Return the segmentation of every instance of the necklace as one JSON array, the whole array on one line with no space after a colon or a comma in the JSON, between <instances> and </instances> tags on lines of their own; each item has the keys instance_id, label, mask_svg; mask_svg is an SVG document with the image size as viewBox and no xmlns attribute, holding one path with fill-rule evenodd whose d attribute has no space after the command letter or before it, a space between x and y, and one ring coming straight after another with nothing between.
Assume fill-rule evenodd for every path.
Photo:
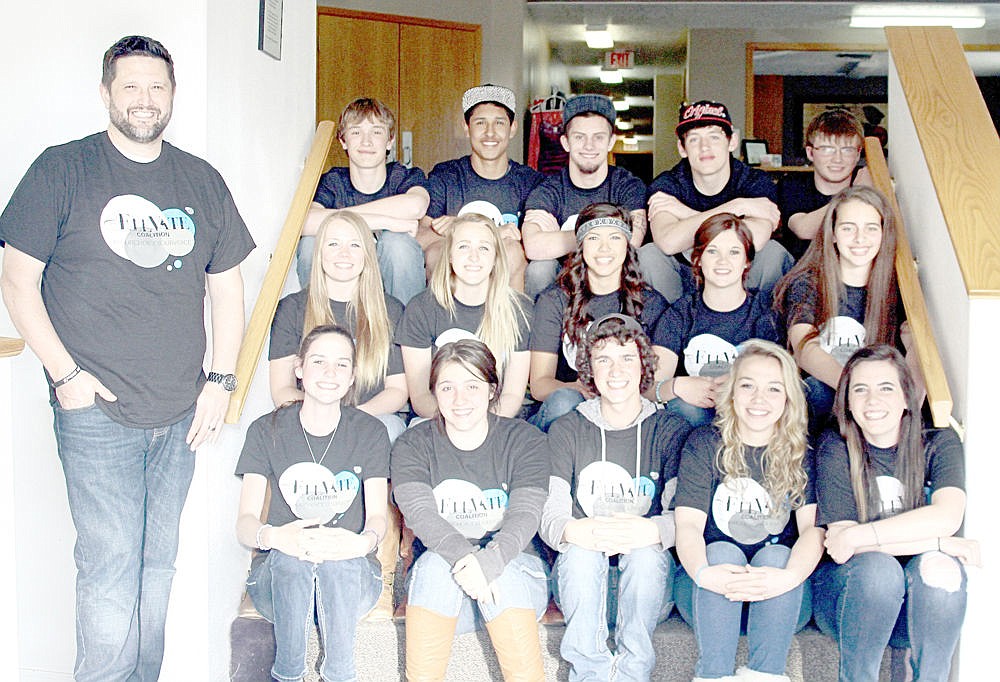
<instances>
[{"instance_id":1,"label":"necklace","mask_svg":"<svg viewBox=\"0 0 1000 682\"><path fill-rule=\"evenodd\" d=\"M308 449L312 460L314 464L321 464L327 455L337 431L337 427L335 427L323 452L318 462L317 461L309 440L309 436L300 422L300 426Z\"/></svg>"}]
</instances>

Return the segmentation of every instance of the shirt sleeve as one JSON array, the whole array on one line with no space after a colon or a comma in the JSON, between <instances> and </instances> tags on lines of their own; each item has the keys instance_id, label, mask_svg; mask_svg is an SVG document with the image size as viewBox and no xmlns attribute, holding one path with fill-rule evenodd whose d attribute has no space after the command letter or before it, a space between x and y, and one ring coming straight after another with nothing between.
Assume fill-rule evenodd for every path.
<instances>
[{"instance_id":1,"label":"shirt sleeve","mask_svg":"<svg viewBox=\"0 0 1000 682\"><path fill-rule=\"evenodd\" d=\"M815 325L815 311L817 291L810 277L803 275L792 282L786 294L785 307L787 319L787 329L796 324L806 324Z\"/></svg>"},{"instance_id":2,"label":"shirt sleeve","mask_svg":"<svg viewBox=\"0 0 1000 682\"><path fill-rule=\"evenodd\" d=\"M678 357L678 368L683 364L683 352L691 324L689 311L690 303L690 295L681 298L662 315L653 335L653 343L674 352Z\"/></svg>"},{"instance_id":3,"label":"shirt sleeve","mask_svg":"<svg viewBox=\"0 0 1000 682\"><path fill-rule=\"evenodd\" d=\"M402 374L404 370L401 350L396 338L397 331L399 328L404 310L403 304L391 296L386 296L386 304L392 336L390 345L388 366L387 371L387 376Z\"/></svg>"},{"instance_id":4,"label":"shirt sleeve","mask_svg":"<svg viewBox=\"0 0 1000 682\"><path fill-rule=\"evenodd\" d=\"M965 490L964 449L953 429L931 429L925 434L927 465L929 472L928 481L932 492L948 487L954 487Z\"/></svg>"},{"instance_id":5,"label":"shirt sleeve","mask_svg":"<svg viewBox=\"0 0 1000 682\"><path fill-rule=\"evenodd\" d=\"M552 176L541 183L530 192L525 202L525 210L531 210L535 209L547 211L558 218L561 206L560 195L559 176Z\"/></svg>"},{"instance_id":6,"label":"shirt sleeve","mask_svg":"<svg viewBox=\"0 0 1000 682\"><path fill-rule=\"evenodd\" d=\"M846 444L837 432L829 429L821 436L815 458L816 465L815 488L818 507L817 516L817 525L826 525L840 521L858 521L858 513L850 478L850 469Z\"/></svg>"},{"instance_id":7,"label":"shirt sleeve","mask_svg":"<svg viewBox=\"0 0 1000 682\"><path fill-rule=\"evenodd\" d=\"M683 506L693 508L709 514L711 509L711 501L713 490L713 470L717 439L712 426L704 426L692 431L683 448L678 469L678 480L675 507Z\"/></svg>"},{"instance_id":8,"label":"shirt sleeve","mask_svg":"<svg viewBox=\"0 0 1000 682\"><path fill-rule=\"evenodd\" d=\"M621 171L616 174L619 179L612 194L614 202L626 208L630 211L642 210L646 210L646 187L642 180L627 171L623 169L618 169Z\"/></svg>"},{"instance_id":9,"label":"shirt sleeve","mask_svg":"<svg viewBox=\"0 0 1000 682\"><path fill-rule=\"evenodd\" d=\"M341 183L339 169L335 167L329 170L321 176L317 188L313 201L318 203L327 208L340 208L340 203L339 199L341 195L339 191Z\"/></svg>"},{"instance_id":10,"label":"shirt sleeve","mask_svg":"<svg viewBox=\"0 0 1000 682\"><path fill-rule=\"evenodd\" d=\"M206 272L210 274L222 273L239 265L256 246L236 206L233 198L223 178L209 165L209 172L216 178L218 184L215 217L217 222L218 236L211 258L206 267Z\"/></svg>"},{"instance_id":11,"label":"shirt sleeve","mask_svg":"<svg viewBox=\"0 0 1000 682\"><path fill-rule=\"evenodd\" d=\"M68 215L66 166L57 162L52 151L48 149L32 163L16 188L0 218L0 239L35 259L47 263L55 249L62 226Z\"/></svg>"},{"instance_id":12,"label":"shirt sleeve","mask_svg":"<svg viewBox=\"0 0 1000 682\"><path fill-rule=\"evenodd\" d=\"M675 169L670 169L657 176L649 186L647 190L647 199L657 192L663 192L668 195L677 197L681 194L681 190L673 175Z\"/></svg>"},{"instance_id":13,"label":"shirt sleeve","mask_svg":"<svg viewBox=\"0 0 1000 682\"><path fill-rule=\"evenodd\" d=\"M434 299L430 289L426 289L411 300L404 310L400 323L395 333L397 345L423 349L432 347L431 318L433 314L428 303Z\"/></svg>"},{"instance_id":14,"label":"shirt sleeve","mask_svg":"<svg viewBox=\"0 0 1000 682\"><path fill-rule=\"evenodd\" d=\"M302 329L304 322L304 307L299 305L301 297L295 294L290 294L279 301L271 326L268 359L273 360L283 358L297 354L302 338Z\"/></svg>"},{"instance_id":15,"label":"shirt sleeve","mask_svg":"<svg viewBox=\"0 0 1000 682\"><path fill-rule=\"evenodd\" d=\"M273 447L269 448L265 441L268 437L264 434L267 430L265 420L272 419L272 414L268 414L259 418L248 428L243 448L237 463L235 473L238 477L250 473L268 476L273 474L267 454Z\"/></svg>"},{"instance_id":16,"label":"shirt sleeve","mask_svg":"<svg viewBox=\"0 0 1000 682\"><path fill-rule=\"evenodd\" d=\"M541 293L536 300L529 348L533 351L551 353L558 355L561 347L563 314L564 305L556 287L550 287Z\"/></svg>"},{"instance_id":17,"label":"shirt sleeve","mask_svg":"<svg viewBox=\"0 0 1000 682\"><path fill-rule=\"evenodd\" d=\"M437 218L446 214L447 208L447 183L454 180L448 170L446 165L439 162L431 171L428 175L425 186L430 196L430 202L426 214L429 218Z\"/></svg>"}]
</instances>

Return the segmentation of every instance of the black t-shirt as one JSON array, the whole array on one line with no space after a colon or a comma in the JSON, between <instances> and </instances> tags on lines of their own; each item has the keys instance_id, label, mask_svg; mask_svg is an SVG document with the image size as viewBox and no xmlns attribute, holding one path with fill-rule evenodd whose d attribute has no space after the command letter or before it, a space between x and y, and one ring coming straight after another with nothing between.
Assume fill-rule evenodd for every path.
<instances>
[{"instance_id":1,"label":"black t-shirt","mask_svg":"<svg viewBox=\"0 0 1000 682\"><path fill-rule=\"evenodd\" d=\"M467 451L457 448L434 419L425 421L405 431L397 440L392 450L391 473L394 487L409 483L422 483L432 488L439 514L465 537L483 547L502 526L510 492L519 488L536 488L547 491L550 458L545 435L526 421L489 414L489 433L480 447Z\"/></svg>"},{"instance_id":2,"label":"black t-shirt","mask_svg":"<svg viewBox=\"0 0 1000 682\"><path fill-rule=\"evenodd\" d=\"M401 346L416 348L431 348L432 354L445 344L463 339L472 339L481 340L476 335L485 310L485 304L474 306L468 306L455 299L455 313L454 317L438 303L430 287L417 294L406 307L399 327L396 334L396 341ZM519 293L518 297L526 314L526 318L518 317L521 339L514 352L529 350L529 344L532 308L527 298Z\"/></svg>"},{"instance_id":3,"label":"black t-shirt","mask_svg":"<svg viewBox=\"0 0 1000 682\"><path fill-rule=\"evenodd\" d=\"M789 221L792 216L801 213L809 213L828 204L832 196L821 193L816 187L813 173L794 172L785 174L778 182L778 204L781 214L781 227L777 235L778 241L786 248L796 261L800 260L812 241L799 238L789 227Z\"/></svg>"},{"instance_id":4,"label":"black t-shirt","mask_svg":"<svg viewBox=\"0 0 1000 682\"><path fill-rule=\"evenodd\" d=\"M719 540L737 544L749 558L766 544L780 544L791 547L798 537L797 525L789 505L782 500L780 511L772 517L771 511L775 504L763 484L764 480L761 463L765 448L745 446L744 451L750 474L750 478L740 478L727 485L723 483L724 476L715 463L721 440L717 427L709 425L693 430L684 447L679 468L675 505L697 509L707 514L704 535L706 545ZM816 503L813 483L813 457L810 449L802 463L809 481L806 487L804 505Z\"/></svg>"},{"instance_id":5,"label":"black t-shirt","mask_svg":"<svg viewBox=\"0 0 1000 682\"><path fill-rule=\"evenodd\" d=\"M600 185L591 189L581 189L573 184L567 168L563 168L559 175L549 176L530 193L525 203L525 210L537 209L546 211L554 216L564 230L575 230L576 217L581 210L592 203L607 202L621 206L630 211L644 210L646 206L645 194L646 190L644 182L625 169L617 166L608 166L608 175Z\"/></svg>"},{"instance_id":6,"label":"black t-shirt","mask_svg":"<svg viewBox=\"0 0 1000 682\"><path fill-rule=\"evenodd\" d=\"M662 499L665 488L668 507L677 483L676 478L681 449L691 428L684 418L658 410L635 427L604 431L606 446L604 460L601 451L601 429L575 410L557 419L552 425L548 435L552 459L552 475L563 479L569 484L573 498L573 518L609 516L618 511L651 518L662 513ZM641 431L641 442L637 466L636 450L637 436Z\"/></svg>"},{"instance_id":7,"label":"black t-shirt","mask_svg":"<svg viewBox=\"0 0 1000 682\"><path fill-rule=\"evenodd\" d=\"M532 351L558 354L556 380L570 382L577 380L576 360L577 348L562 332L564 313L569 304L569 296L555 283L542 292L536 299L530 346ZM654 329L667 308L667 302L659 293L648 287L643 288L643 310L639 320L647 335L652 338ZM610 313L623 313L619 291L592 297L586 306L592 322Z\"/></svg>"},{"instance_id":8,"label":"black t-shirt","mask_svg":"<svg viewBox=\"0 0 1000 682\"><path fill-rule=\"evenodd\" d=\"M867 288L845 285L845 294L839 302L839 308L837 316L830 319L820 328L818 340L822 349L844 365L851 355L866 344L866 333L864 322L867 303ZM787 319L786 330L796 324L807 324L815 326L815 311L819 294L818 287L814 279L807 275L803 275L792 282L786 294L785 307Z\"/></svg>"},{"instance_id":9,"label":"black t-shirt","mask_svg":"<svg viewBox=\"0 0 1000 682\"><path fill-rule=\"evenodd\" d=\"M839 521L858 521L858 513L850 477L850 468L846 443L834 429L823 432L818 446L816 480L818 504L817 525L825 525ZM954 487L964 490L965 479L963 446L952 429L928 429L923 434L926 459L924 493L927 502L934 492L946 487ZM903 486L895 474L897 447L880 448L864 442L864 446L872 462L880 497L880 508L876 514L869 513L873 520L890 517L900 512Z\"/></svg>"},{"instance_id":10,"label":"black t-shirt","mask_svg":"<svg viewBox=\"0 0 1000 682\"><path fill-rule=\"evenodd\" d=\"M239 477L250 472L267 477L272 491L268 517L269 524L280 526L298 519L325 518L323 525L341 527L356 533L364 529L365 517L363 484L368 478L388 478L390 445L385 428L379 420L354 408L342 406L340 421L333 436L309 436L308 445L299 417L302 403L294 403L256 419L250 426L235 472Z\"/></svg>"},{"instance_id":11,"label":"black t-shirt","mask_svg":"<svg viewBox=\"0 0 1000 682\"><path fill-rule=\"evenodd\" d=\"M528 195L544 178L542 174L527 166L509 160L506 174L499 179L485 179L476 172L471 165L471 157L467 156L439 163L429 173L426 185L430 196L430 202L427 212L428 217L435 218L445 215L456 216L463 208L474 202L484 202L490 206L470 206L469 209L495 219L494 212L500 216L499 225L511 223L519 225L523 217L525 201Z\"/></svg>"},{"instance_id":12,"label":"black t-shirt","mask_svg":"<svg viewBox=\"0 0 1000 682\"><path fill-rule=\"evenodd\" d=\"M304 289L284 297L279 302L271 325L269 351L269 360L275 360L297 354L302 340L302 333L308 301L308 290ZM331 300L329 302L335 320L352 334L356 335L356 316L348 315L346 302ZM391 332L398 329L403 312L403 304L391 296L385 293L385 301ZM400 348L395 342L390 344L388 365L386 375L390 376L404 373ZM384 389L384 382L380 381L376 386L356 397L356 404L363 404L379 393Z\"/></svg>"},{"instance_id":13,"label":"black t-shirt","mask_svg":"<svg viewBox=\"0 0 1000 682\"><path fill-rule=\"evenodd\" d=\"M729 312L721 312L710 309L704 302L701 292L694 292L678 299L660 319L653 336L653 342L674 352L679 357L675 376L700 376L713 377L728 374L737 353L736 346L749 339L754 338L777 342L779 338L773 314L765 297L750 291L741 306Z\"/></svg>"},{"instance_id":14,"label":"black t-shirt","mask_svg":"<svg viewBox=\"0 0 1000 682\"><path fill-rule=\"evenodd\" d=\"M417 186L425 186L426 180L423 171L417 167L407 168L398 162L390 162L386 168L387 176L384 184L376 193L368 194L358 190L351 184L349 167L334 167L322 175L313 200L327 208L348 208L380 199L406 193L410 189ZM373 229L380 229L378 225L369 225Z\"/></svg>"}]
</instances>

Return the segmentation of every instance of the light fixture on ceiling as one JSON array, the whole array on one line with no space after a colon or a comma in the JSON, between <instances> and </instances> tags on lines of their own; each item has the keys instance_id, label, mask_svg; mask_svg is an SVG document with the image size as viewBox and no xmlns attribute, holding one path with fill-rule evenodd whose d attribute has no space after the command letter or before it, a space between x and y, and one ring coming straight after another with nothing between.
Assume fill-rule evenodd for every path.
<instances>
[{"instance_id":1,"label":"light fixture on ceiling","mask_svg":"<svg viewBox=\"0 0 1000 682\"><path fill-rule=\"evenodd\" d=\"M634 147L638 146L638 138L633 135L623 138L623 145L629 147Z\"/></svg>"},{"instance_id":2,"label":"light fixture on ceiling","mask_svg":"<svg viewBox=\"0 0 1000 682\"><path fill-rule=\"evenodd\" d=\"M887 26L950 26L954 28L972 29L984 27L985 18L980 9L972 7L929 5L911 6L889 5L880 7L875 6L857 7L853 9L849 25L853 28L883 28Z\"/></svg>"},{"instance_id":3,"label":"light fixture on ceiling","mask_svg":"<svg viewBox=\"0 0 1000 682\"><path fill-rule=\"evenodd\" d=\"M608 84L619 84L623 82L623 77L621 71L614 69L601 69L599 78L601 83Z\"/></svg>"},{"instance_id":4,"label":"light fixture on ceiling","mask_svg":"<svg viewBox=\"0 0 1000 682\"><path fill-rule=\"evenodd\" d=\"M626 131L634 128L633 122L625 120L617 119L615 124L618 129Z\"/></svg>"},{"instance_id":5,"label":"light fixture on ceiling","mask_svg":"<svg viewBox=\"0 0 1000 682\"><path fill-rule=\"evenodd\" d=\"M630 107L629 103L624 99L619 100L613 100L613 105L616 111L628 111Z\"/></svg>"},{"instance_id":6,"label":"light fixture on ceiling","mask_svg":"<svg viewBox=\"0 0 1000 682\"><path fill-rule=\"evenodd\" d=\"M613 48L614 42L610 32L605 25L587 25L585 28L585 39L589 48L594 49L608 49Z\"/></svg>"}]
</instances>

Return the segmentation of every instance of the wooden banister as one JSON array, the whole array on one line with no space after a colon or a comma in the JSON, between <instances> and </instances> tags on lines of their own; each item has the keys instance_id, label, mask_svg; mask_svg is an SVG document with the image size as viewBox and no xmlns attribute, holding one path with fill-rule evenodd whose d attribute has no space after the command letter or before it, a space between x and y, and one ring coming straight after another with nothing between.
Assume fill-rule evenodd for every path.
<instances>
[{"instance_id":1,"label":"wooden banister","mask_svg":"<svg viewBox=\"0 0 1000 682\"><path fill-rule=\"evenodd\" d=\"M0 337L0 358L7 357L13 357L18 355L23 351L25 344L21 338Z\"/></svg>"},{"instance_id":2,"label":"wooden banister","mask_svg":"<svg viewBox=\"0 0 1000 682\"><path fill-rule=\"evenodd\" d=\"M903 220L896 199L881 143L877 138L869 137L864 139L867 163L874 185L888 198L897 217L897 245L895 263L898 283L920 368L924 379L933 423L937 427L948 427L953 404L942 361L929 316Z\"/></svg>"},{"instance_id":3,"label":"wooden banister","mask_svg":"<svg viewBox=\"0 0 1000 682\"><path fill-rule=\"evenodd\" d=\"M237 360L236 374L238 379L238 387L231 397L226 417L226 423L235 423L239 420L282 291L295 254L302 227L313 199L335 135L335 124L329 121L321 121L317 127L313 142L271 259L247 327Z\"/></svg>"}]
</instances>

